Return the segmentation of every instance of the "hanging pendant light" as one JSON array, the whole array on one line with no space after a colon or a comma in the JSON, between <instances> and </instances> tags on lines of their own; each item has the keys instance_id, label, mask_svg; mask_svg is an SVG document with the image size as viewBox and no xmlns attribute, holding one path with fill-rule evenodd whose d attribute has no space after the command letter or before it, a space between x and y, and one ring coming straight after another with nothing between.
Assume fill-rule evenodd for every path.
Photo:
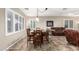
<instances>
[{"instance_id":1,"label":"hanging pendant light","mask_svg":"<svg viewBox=\"0 0 79 59\"><path fill-rule=\"evenodd\" d=\"M37 14L36 21L39 22L38 13L38 7L37 9Z\"/></svg>"},{"instance_id":2,"label":"hanging pendant light","mask_svg":"<svg viewBox=\"0 0 79 59\"><path fill-rule=\"evenodd\" d=\"M38 8L37 7L37 12L36 21L39 22L38 12ZM49 8L45 8L44 11L39 11L42 13L44 12Z\"/></svg>"},{"instance_id":3,"label":"hanging pendant light","mask_svg":"<svg viewBox=\"0 0 79 59\"><path fill-rule=\"evenodd\" d=\"M36 21L39 22L39 18L37 17L36 16Z\"/></svg>"}]
</instances>

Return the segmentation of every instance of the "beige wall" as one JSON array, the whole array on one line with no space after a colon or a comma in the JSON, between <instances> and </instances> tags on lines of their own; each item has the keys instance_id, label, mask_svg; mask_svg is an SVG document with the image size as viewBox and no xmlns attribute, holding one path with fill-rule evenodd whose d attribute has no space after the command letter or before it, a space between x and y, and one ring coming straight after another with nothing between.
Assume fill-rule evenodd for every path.
<instances>
[{"instance_id":1,"label":"beige wall","mask_svg":"<svg viewBox=\"0 0 79 59\"><path fill-rule=\"evenodd\" d=\"M79 16L47 16L43 17L39 17L39 21L37 25L37 26L42 28L46 28L46 21L50 20L51 22L51 20L54 21L54 27L64 27L64 20L73 20L74 24L73 22L73 29L78 30L77 26L77 22L79 22ZM35 17L29 17L29 20L33 20L31 19L35 20ZM28 23L27 22L27 24L28 24Z\"/></svg>"},{"instance_id":2,"label":"beige wall","mask_svg":"<svg viewBox=\"0 0 79 59\"><path fill-rule=\"evenodd\" d=\"M54 27L63 27L63 19L53 18L47 17L49 18L45 17L47 18L40 18L39 25L40 26L43 28L46 28L46 21L53 21L54 23ZM42 25L44 26L41 26Z\"/></svg>"},{"instance_id":3,"label":"beige wall","mask_svg":"<svg viewBox=\"0 0 79 59\"><path fill-rule=\"evenodd\" d=\"M0 50L4 50L5 49L13 43L13 42L26 36L26 34L25 30L24 30L20 32L18 32L8 36L5 35L5 9L4 8L0 8ZM18 10L20 9L12 9L15 11L19 13L25 17L23 13Z\"/></svg>"}]
</instances>

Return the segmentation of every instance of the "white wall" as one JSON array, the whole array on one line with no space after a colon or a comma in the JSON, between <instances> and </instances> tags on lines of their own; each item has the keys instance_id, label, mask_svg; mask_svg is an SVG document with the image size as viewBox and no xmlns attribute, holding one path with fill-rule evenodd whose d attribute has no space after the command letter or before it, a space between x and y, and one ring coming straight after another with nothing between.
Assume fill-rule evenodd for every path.
<instances>
[{"instance_id":1,"label":"white wall","mask_svg":"<svg viewBox=\"0 0 79 59\"><path fill-rule=\"evenodd\" d=\"M39 18L39 22L37 23L37 27L46 28L46 21L52 21L50 20L54 21L54 27L64 27L64 20L73 20L73 29L78 30L78 28L77 24L79 21L79 17L66 16L53 16L49 17L41 17ZM35 18L34 18L29 18L29 20L33 20L31 19L36 20ZM28 24L27 23L27 25L28 25Z\"/></svg>"},{"instance_id":2,"label":"white wall","mask_svg":"<svg viewBox=\"0 0 79 59\"><path fill-rule=\"evenodd\" d=\"M64 20L63 19L53 18L39 18L39 23L38 21L36 27L47 28L46 23L46 21L53 21L54 25L53 23L54 27L64 27ZM28 20L27 22L27 26L29 26L29 22L31 20L36 20L36 18L29 18L29 21Z\"/></svg>"},{"instance_id":3,"label":"white wall","mask_svg":"<svg viewBox=\"0 0 79 59\"><path fill-rule=\"evenodd\" d=\"M6 23L5 25L5 8L0 8L0 50L3 50L10 46L12 43L19 39L21 39L25 37L26 35L26 34L25 30L24 30L20 32L18 32L8 36L4 35L6 34L5 31L6 28L5 27ZM14 7L13 11L14 10L25 17L23 14L24 13L20 13L18 12L19 10L16 11Z\"/></svg>"},{"instance_id":4,"label":"white wall","mask_svg":"<svg viewBox=\"0 0 79 59\"><path fill-rule=\"evenodd\" d=\"M46 25L46 21L53 21L54 25L54 27L63 27L63 21L64 20L60 19L48 18L49 19L44 18L40 18L39 25L40 27L44 28L48 27Z\"/></svg>"}]
</instances>

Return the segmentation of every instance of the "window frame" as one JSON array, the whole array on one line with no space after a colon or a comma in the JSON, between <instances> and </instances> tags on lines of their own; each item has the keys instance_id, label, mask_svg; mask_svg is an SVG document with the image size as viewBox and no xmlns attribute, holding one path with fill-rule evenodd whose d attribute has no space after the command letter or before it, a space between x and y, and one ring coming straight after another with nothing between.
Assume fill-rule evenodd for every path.
<instances>
[{"instance_id":1,"label":"window frame","mask_svg":"<svg viewBox=\"0 0 79 59\"><path fill-rule=\"evenodd\" d=\"M69 28L73 28L73 24L73 20L70 20L69 23ZM72 24L70 24L71 22Z\"/></svg>"},{"instance_id":2,"label":"window frame","mask_svg":"<svg viewBox=\"0 0 79 59\"><path fill-rule=\"evenodd\" d=\"M13 9L8 8L6 9L5 10L5 34L6 36L14 34L22 31L25 30L25 18L17 12L12 10ZM7 27L8 29L7 22L7 12L9 11L13 13L13 32L8 33L8 32L7 29L8 31ZM15 28L15 22L16 18L15 20L15 15L18 15L18 17L22 17L24 20L24 28L20 30L16 31Z\"/></svg>"},{"instance_id":3,"label":"window frame","mask_svg":"<svg viewBox=\"0 0 79 59\"><path fill-rule=\"evenodd\" d=\"M74 27L74 21L72 19L73 23L73 24L72 28L70 27L70 23L71 19L69 19L68 21L67 19L68 23L68 27L66 28L70 29L73 29ZM65 26L65 22L66 20L65 19L64 21L64 28Z\"/></svg>"}]
</instances>

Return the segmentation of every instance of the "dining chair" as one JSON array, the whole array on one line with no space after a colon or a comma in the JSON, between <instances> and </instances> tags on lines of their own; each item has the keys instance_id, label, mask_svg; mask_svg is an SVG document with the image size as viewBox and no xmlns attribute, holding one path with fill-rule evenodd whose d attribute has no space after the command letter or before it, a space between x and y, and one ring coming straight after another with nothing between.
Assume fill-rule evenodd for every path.
<instances>
[{"instance_id":1,"label":"dining chair","mask_svg":"<svg viewBox=\"0 0 79 59\"><path fill-rule=\"evenodd\" d=\"M30 31L30 28L28 28L27 30L26 28L27 36L27 48L30 41L31 42L32 41L33 42L34 37L33 39L34 33Z\"/></svg>"},{"instance_id":2,"label":"dining chair","mask_svg":"<svg viewBox=\"0 0 79 59\"><path fill-rule=\"evenodd\" d=\"M36 30L36 34L37 34L39 33L40 35L41 40L40 38L41 41L41 44L43 44L43 34L41 28L40 30Z\"/></svg>"},{"instance_id":3,"label":"dining chair","mask_svg":"<svg viewBox=\"0 0 79 59\"><path fill-rule=\"evenodd\" d=\"M43 41L47 41L49 44L49 32L47 30L43 32Z\"/></svg>"},{"instance_id":4,"label":"dining chair","mask_svg":"<svg viewBox=\"0 0 79 59\"><path fill-rule=\"evenodd\" d=\"M36 33L34 37L33 44L34 44L34 48L36 48L38 46L42 47L41 46L41 35L38 33Z\"/></svg>"}]
</instances>

